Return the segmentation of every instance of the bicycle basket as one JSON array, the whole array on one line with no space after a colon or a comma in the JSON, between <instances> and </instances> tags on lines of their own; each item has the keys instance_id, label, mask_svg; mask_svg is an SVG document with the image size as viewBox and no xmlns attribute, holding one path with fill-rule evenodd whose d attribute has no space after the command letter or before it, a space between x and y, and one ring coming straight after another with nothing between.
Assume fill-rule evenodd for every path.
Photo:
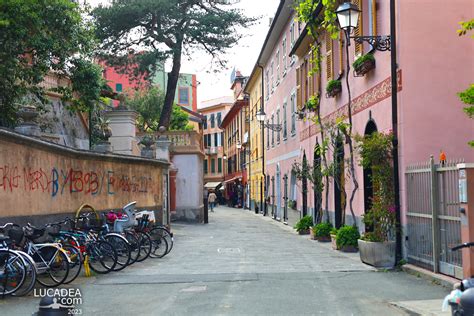
<instances>
[{"instance_id":1,"label":"bicycle basket","mask_svg":"<svg viewBox=\"0 0 474 316\"><path fill-rule=\"evenodd\" d=\"M40 238L45 236L45 228L39 229L34 227L28 226L27 226L24 228L25 236L26 237L31 240L38 243L38 242L42 242L47 239L45 238Z\"/></svg>"},{"instance_id":2,"label":"bicycle basket","mask_svg":"<svg viewBox=\"0 0 474 316\"><path fill-rule=\"evenodd\" d=\"M25 235L22 229L18 227L13 227L9 229L8 228L7 234L13 242L17 245L22 245L24 241L24 237Z\"/></svg>"}]
</instances>

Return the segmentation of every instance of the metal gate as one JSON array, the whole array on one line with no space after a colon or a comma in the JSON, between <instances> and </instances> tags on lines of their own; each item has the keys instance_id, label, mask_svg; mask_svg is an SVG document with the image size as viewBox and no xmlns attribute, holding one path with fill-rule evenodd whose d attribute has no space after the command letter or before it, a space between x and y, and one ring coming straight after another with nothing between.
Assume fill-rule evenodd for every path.
<instances>
[{"instance_id":1,"label":"metal gate","mask_svg":"<svg viewBox=\"0 0 474 316\"><path fill-rule=\"evenodd\" d=\"M447 162L442 165L435 164L432 156L429 162L415 165L408 167L405 173L406 181L407 213L407 245L406 243L408 262L441 273L462 279L462 263L460 251L453 252L449 249L461 242L461 225L459 213L459 189L458 185L459 173L456 165L463 161L455 161Z\"/></svg>"}]
</instances>

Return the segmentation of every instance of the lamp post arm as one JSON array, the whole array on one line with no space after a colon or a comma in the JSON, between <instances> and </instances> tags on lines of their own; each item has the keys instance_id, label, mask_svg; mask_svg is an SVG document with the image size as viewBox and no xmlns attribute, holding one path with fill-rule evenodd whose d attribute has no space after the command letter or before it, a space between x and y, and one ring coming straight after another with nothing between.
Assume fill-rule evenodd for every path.
<instances>
[{"instance_id":1,"label":"lamp post arm","mask_svg":"<svg viewBox=\"0 0 474 316\"><path fill-rule=\"evenodd\" d=\"M374 49L380 51L390 51L391 49L391 37L392 36L389 35L385 36L349 36L349 38L353 38L355 42L361 44L364 42L366 42L371 45L372 49ZM347 36L347 31L346 34Z\"/></svg>"}]
</instances>

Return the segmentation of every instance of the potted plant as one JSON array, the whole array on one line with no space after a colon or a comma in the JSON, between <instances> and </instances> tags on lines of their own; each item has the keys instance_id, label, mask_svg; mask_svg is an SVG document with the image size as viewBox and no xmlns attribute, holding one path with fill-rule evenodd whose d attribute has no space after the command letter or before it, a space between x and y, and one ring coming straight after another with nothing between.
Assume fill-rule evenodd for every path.
<instances>
[{"instance_id":1,"label":"potted plant","mask_svg":"<svg viewBox=\"0 0 474 316\"><path fill-rule=\"evenodd\" d=\"M358 248L358 242L360 235L357 226L342 226L338 231L336 237L336 242L338 249L344 252L357 252Z\"/></svg>"},{"instance_id":2,"label":"potted plant","mask_svg":"<svg viewBox=\"0 0 474 316\"><path fill-rule=\"evenodd\" d=\"M288 200L288 207L292 209L296 210L297 205L296 204L296 200Z\"/></svg>"},{"instance_id":3,"label":"potted plant","mask_svg":"<svg viewBox=\"0 0 474 316\"><path fill-rule=\"evenodd\" d=\"M331 223L327 222L323 222L311 227L311 239L320 241L321 242L327 242L331 241L330 233L332 228L332 227Z\"/></svg>"},{"instance_id":4,"label":"potted plant","mask_svg":"<svg viewBox=\"0 0 474 316\"><path fill-rule=\"evenodd\" d=\"M299 234L302 235L309 234L310 232L310 228L313 224L313 220L311 216L310 215L306 215L297 222L294 227Z\"/></svg>"},{"instance_id":5,"label":"potted plant","mask_svg":"<svg viewBox=\"0 0 474 316\"><path fill-rule=\"evenodd\" d=\"M360 164L365 168L371 168L372 172L372 185L374 189L371 206L366 212L363 217L363 221L368 230L358 242L361 261L378 268L394 268L396 261L396 244L392 237L394 235L396 224L396 218L394 202L393 170L392 165L392 134L374 133L363 137L358 137L358 148L361 159Z\"/></svg>"},{"instance_id":6,"label":"potted plant","mask_svg":"<svg viewBox=\"0 0 474 316\"><path fill-rule=\"evenodd\" d=\"M354 71L354 75L359 77L364 75L370 71L375 68L375 57L370 53L363 55L356 59L353 64Z\"/></svg>"},{"instance_id":7,"label":"potted plant","mask_svg":"<svg viewBox=\"0 0 474 316\"><path fill-rule=\"evenodd\" d=\"M330 232L331 243L332 247L334 250L338 250L337 244L336 242L337 230L338 232L337 228L333 227Z\"/></svg>"},{"instance_id":8,"label":"potted plant","mask_svg":"<svg viewBox=\"0 0 474 316\"><path fill-rule=\"evenodd\" d=\"M331 80L327 83L326 90L326 96L329 98L334 97L339 94L342 90L342 85L340 80Z\"/></svg>"}]
</instances>

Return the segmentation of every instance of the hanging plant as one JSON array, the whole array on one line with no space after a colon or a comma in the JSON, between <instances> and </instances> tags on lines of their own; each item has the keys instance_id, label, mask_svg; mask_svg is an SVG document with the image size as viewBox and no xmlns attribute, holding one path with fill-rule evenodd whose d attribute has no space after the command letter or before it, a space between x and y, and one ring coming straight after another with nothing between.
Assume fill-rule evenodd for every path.
<instances>
[{"instance_id":1,"label":"hanging plant","mask_svg":"<svg viewBox=\"0 0 474 316\"><path fill-rule=\"evenodd\" d=\"M305 105L305 109L306 109L313 112L317 110L318 102L319 104L318 97L313 95L308 100Z\"/></svg>"},{"instance_id":2,"label":"hanging plant","mask_svg":"<svg viewBox=\"0 0 474 316\"><path fill-rule=\"evenodd\" d=\"M326 90L326 96L329 98L334 97L339 94L342 90L341 80L331 80L327 83Z\"/></svg>"},{"instance_id":3,"label":"hanging plant","mask_svg":"<svg viewBox=\"0 0 474 316\"><path fill-rule=\"evenodd\" d=\"M353 64L354 72L355 77L359 77L363 76L370 71L375 68L375 57L370 53L363 55L356 59Z\"/></svg>"}]
</instances>

